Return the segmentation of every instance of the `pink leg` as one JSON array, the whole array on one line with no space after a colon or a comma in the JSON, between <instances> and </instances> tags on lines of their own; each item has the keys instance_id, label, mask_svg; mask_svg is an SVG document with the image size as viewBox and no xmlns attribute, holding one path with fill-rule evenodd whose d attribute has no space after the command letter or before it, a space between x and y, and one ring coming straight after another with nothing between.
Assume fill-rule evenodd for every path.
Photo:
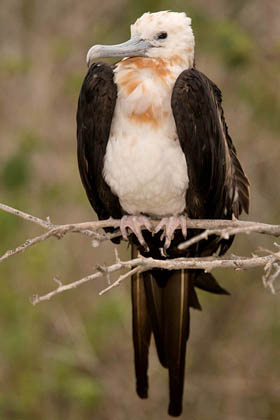
<instances>
[{"instance_id":1,"label":"pink leg","mask_svg":"<svg viewBox=\"0 0 280 420\"><path fill-rule=\"evenodd\" d=\"M149 218L145 216L141 215L126 215L122 217L120 225L120 229L122 236L125 240L128 240L128 236L127 229L128 228L135 234L140 244L146 248L147 248L147 246L143 237L142 232L142 226L147 230L151 232L152 230L152 226Z\"/></svg>"},{"instance_id":2,"label":"pink leg","mask_svg":"<svg viewBox=\"0 0 280 420\"><path fill-rule=\"evenodd\" d=\"M164 251L169 248L174 235L175 230L179 229L181 230L184 237L185 239L187 235L186 216L184 215L179 215L181 216L176 216L164 217L157 226L154 232L156 233L160 231L160 230L164 230L161 238L162 240L165 236Z\"/></svg>"}]
</instances>

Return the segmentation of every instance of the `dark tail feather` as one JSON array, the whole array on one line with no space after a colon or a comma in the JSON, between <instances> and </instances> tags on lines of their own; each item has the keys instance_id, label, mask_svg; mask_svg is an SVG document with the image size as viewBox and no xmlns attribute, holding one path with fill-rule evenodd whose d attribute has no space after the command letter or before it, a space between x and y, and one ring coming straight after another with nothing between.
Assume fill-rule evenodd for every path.
<instances>
[{"instance_id":1,"label":"dark tail feather","mask_svg":"<svg viewBox=\"0 0 280 420\"><path fill-rule=\"evenodd\" d=\"M131 284L132 306L133 334L134 356L136 380L136 391L140 398L148 398L148 355L152 329L151 328L150 318L148 313L145 289L144 284L144 277L149 274L145 273L142 274L138 273L132 277ZM135 257L135 251L133 248L132 252L132 256Z\"/></svg>"},{"instance_id":2,"label":"dark tail feather","mask_svg":"<svg viewBox=\"0 0 280 420\"><path fill-rule=\"evenodd\" d=\"M220 294L229 295L231 294L225 289L219 285L219 284L214 277L210 273L206 273L202 271L201 272L199 271L196 275L194 283L194 286L206 291L216 294Z\"/></svg>"},{"instance_id":3,"label":"dark tail feather","mask_svg":"<svg viewBox=\"0 0 280 420\"><path fill-rule=\"evenodd\" d=\"M164 288L159 286L157 282L154 278L151 273L148 273L144 280L147 299L147 303L150 317L151 321L152 329L155 341L158 357L163 367L167 368L167 362L164 341L163 327L164 329L163 320L163 292Z\"/></svg>"},{"instance_id":4,"label":"dark tail feather","mask_svg":"<svg viewBox=\"0 0 280 420\"><path fill-rule=\"evenodd\" d=\"M188 278L190 283L189 290L189 306L197 310L202 310L202 308L198 298L197 294L193 285L192 275L188 271Z\"/></svg>"},{"instance_id":5,"label":"dark tail feather","mask_svg":"<svg viewBox=\"0 0 280 420\"><path fill-rule=\"evenodd\" d=\"M191 285L188 272L183 270L177 270L172 273L164 289L163 300L164 332L164 343L167 356L167 361L169 373L169 385L170 401L168 410L168 414L172 416L179 416L182 411L182 403L184 383L186 348L187 341L189 334L189 324L190 320L189 309L189 303L190 289Z\"/></svg>"},{"instance_id":6,"label":"dark tail feather","mask_svg":"<svg viewBox=\"0 0 280 420\"><path fill-rule=\"evenodd\" d=\"M170 400L168 412L170 416L179 416L182 411L182 403L184 383L185 360L186 352L186 345L189 333L189 312L190 298L195 296L195 293L191 293L193 287L190 281L188 272L182 270L178 270L171 273L164 287L159 287L156 279L150 274L145 279L145 289L147 297L147 302L158 355L161 364L169 370L169 388ZM198 300L193 299L193 306L198 308L199 304Z\"/></svg>"},{"instance_id":7,"label":"dark tail feather","mask_svg":"<svg viewBox=\"0 0 280 420\"><path fill-rule=\"evenodd\" d=\"M132 278L133 335L134 353L137 388L137 394L142 398L147 398L148 394L148 356L151 332L153 332L159 359L162 365L168 369L169 373L169 395L170 399L168 411L168 414L172 416L179 416L182 412L182 401L183 397L186 347L187 341L189 334L189 324L190 320L189 309L191 305L198 309L200 306L194 291L190 272L182 270L172 271L166 283L163 287L158 285L157 281L150 272L146 272L141 274L137 273ZM133 245L132 257L135 257L136 250Z\"/></svg>"}]
</instances>

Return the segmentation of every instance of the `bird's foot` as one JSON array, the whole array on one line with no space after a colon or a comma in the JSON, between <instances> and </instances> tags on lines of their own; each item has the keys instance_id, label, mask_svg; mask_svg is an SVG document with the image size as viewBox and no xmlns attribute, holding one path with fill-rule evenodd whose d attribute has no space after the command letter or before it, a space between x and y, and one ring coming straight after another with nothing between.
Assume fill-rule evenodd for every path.
<instances>
[{"instance_id":1,"label":"bird's foot","mask_svg":"<svg viewBox=\"0 0 280 420\"><path fill-rule=\"evenodd\" d=\"M165 237L165 242L163 248L163 249L164 254L166 250L170 247L172 239L173 239L175 230L180 229L184 237L186 240L187 232L186 215L181 215L180 216L176 216L164 217L156 227L154 232L157 233L162 230L163 232L160 239L163 240Z\"/></svg>"},{"instance_id":2,"label":"bird's foot","mask_svg":"<svg viewBox=\"0 0 280 420\"><path fill-rule=\"evenodd\" d=\"M144 247L146 251L149 251L148 247L143 237L142 232L142 227L147 230L151 232L152 230L152 225L150 220L148 217L141 215L126 215L121 218L120 227L120 229L122 236L125 240L128 240L128 236L127 229L128 228L134 233L138 240L140 244Z\"/></svg>"}]
</instances>

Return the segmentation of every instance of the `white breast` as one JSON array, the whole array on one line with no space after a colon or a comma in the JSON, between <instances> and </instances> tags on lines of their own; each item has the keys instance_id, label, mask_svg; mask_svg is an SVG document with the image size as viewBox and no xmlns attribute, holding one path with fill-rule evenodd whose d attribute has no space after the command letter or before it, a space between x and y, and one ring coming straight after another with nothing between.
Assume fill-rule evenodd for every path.
<instances>
[{"instance_id":1,"label":"white breast","mask_svg":"<svg viewBox=\"0 0 280 420\"><path fill-rule=\"evenodd\" d=\"M162 79L151 68L131 69L126 67L117 69L115 75L115 80L118 86L118 97L112 123L110 136L105 154L103 175L112 190L119 198L122 207L128 214L135 214L142 213L161 216L178 214L184 211L186 190L188 186L188 177L186 160L177 137L175 124L171 108L171 93L177 75Z\"/></svg>"}]
</instances>

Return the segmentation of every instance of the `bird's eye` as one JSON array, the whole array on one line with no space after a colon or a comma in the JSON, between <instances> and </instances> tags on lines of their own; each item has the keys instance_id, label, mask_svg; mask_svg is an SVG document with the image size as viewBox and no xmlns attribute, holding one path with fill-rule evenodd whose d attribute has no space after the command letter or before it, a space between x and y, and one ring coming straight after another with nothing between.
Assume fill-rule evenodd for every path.
<instances>
[{"instance_id":1,"label":"bird's eye","mask_svg":"<svg viewBox=\"0 0 280 420\"><path fill-rule=\"evenodd\" d=\"M156 39L160 40L165 39L166 39L168 35L167 32L160 32L156 37Z\"/></svg>"}]
</instances>

